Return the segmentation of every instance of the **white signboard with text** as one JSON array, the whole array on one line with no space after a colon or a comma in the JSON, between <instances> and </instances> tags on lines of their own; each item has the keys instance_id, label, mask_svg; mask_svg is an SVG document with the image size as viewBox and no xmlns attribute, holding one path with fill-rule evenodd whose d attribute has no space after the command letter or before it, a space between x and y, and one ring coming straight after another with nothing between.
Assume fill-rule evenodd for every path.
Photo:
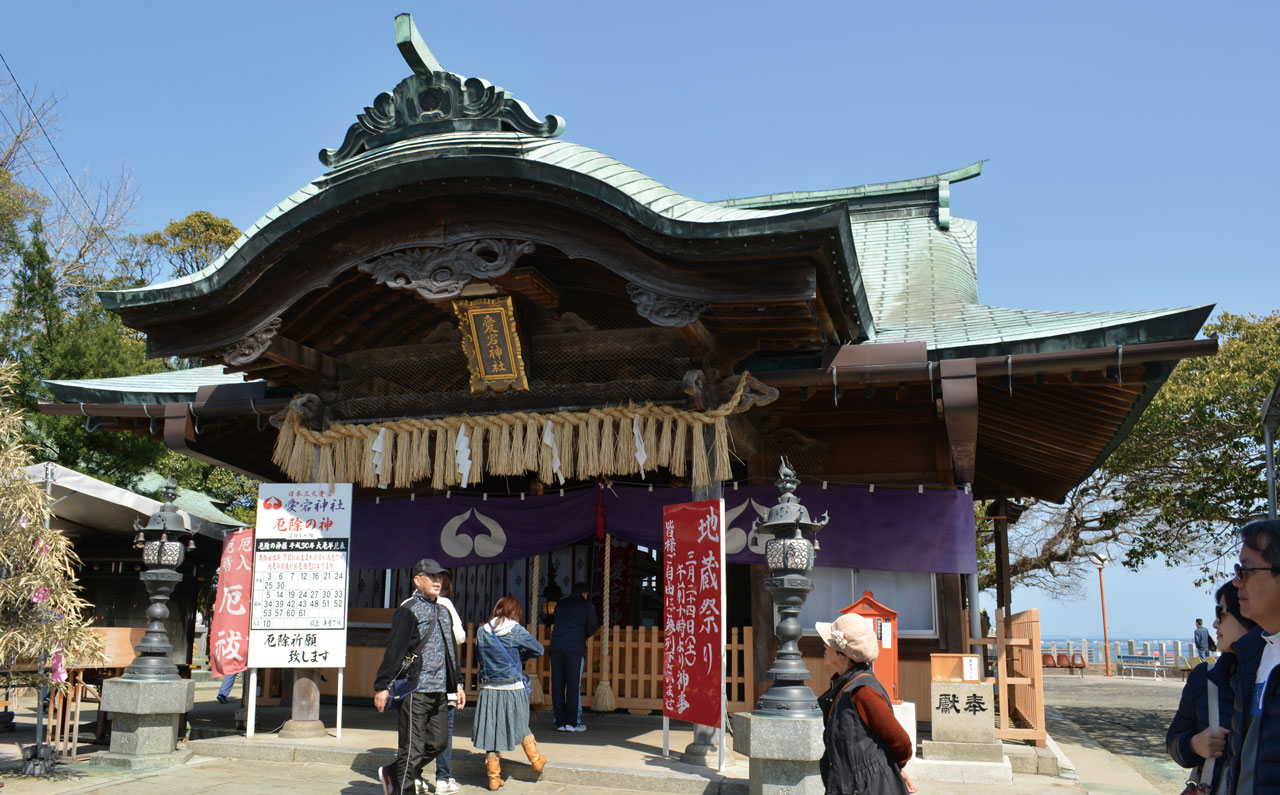
<instances>
[{"instance_id":1,"label":"white signboard with text","mask_svg":"<svg viewBox=\"0 0 1280 795\"><path fill-rule=\"evenodd\" d=\"M352 500L352 484L262 484L259 492L254 550L252 607L250 615L248 665L254 668L345 668L347 601Z\"/></svg>"}]
</instances>

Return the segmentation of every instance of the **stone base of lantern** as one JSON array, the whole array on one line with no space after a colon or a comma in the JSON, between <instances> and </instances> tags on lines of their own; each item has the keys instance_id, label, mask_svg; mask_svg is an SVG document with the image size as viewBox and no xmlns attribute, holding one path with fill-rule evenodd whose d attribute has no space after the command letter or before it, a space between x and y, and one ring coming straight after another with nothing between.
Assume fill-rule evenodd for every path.
<instances>
[{"instance_id":1,"label":"stone base of lantern","mask_svg":"<svg viewBox=\"0 0 1280 795\"><path fill-rule=\"evenodd\" d=\"M95 755L95 760L108 765L135 769L183 764L192 752L177 750L179 717L193 708L195 683L191 680L153 681L138 681L114 677L103 682L100 709L112 713L111 753Z\"/></svg>"},{"instance_id":2,"label":"stone base of lantern","mask_svg":"<svg viewBox=\"0 0 1280 795\"><path fill-rule=\"evenodd\" d=\"M822 718L763 717L750 713L740 713L733 716L734 750L749 757L749 795L821 795L824 791L818 763L824 752Z\"/></svg>"}]
</instances>

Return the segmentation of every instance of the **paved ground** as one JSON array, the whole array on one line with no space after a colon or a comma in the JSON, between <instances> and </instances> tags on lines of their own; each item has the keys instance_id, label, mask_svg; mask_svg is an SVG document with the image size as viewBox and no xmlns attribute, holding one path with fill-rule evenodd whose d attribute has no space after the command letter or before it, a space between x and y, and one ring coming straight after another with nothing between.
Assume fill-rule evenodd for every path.
<instances>
[{"instance_id":1,"label":"paved ground","mask_svg":"<svg viewBox=\"0 0 1280 795\"><path fill-rule=\"evenodd\" d=\"M1047 674L1045 678L1045 703L1051 721L1055 712L1074 724L1094 742L1127 766L1158 792L1179 792L1186 779L1186 771L1171 761L1165 749L1165 735L1176 711L1183 685L1179 680L1124 679L1117 677L1088 676L1084 677ZM1066 726L1055 733L1052 721L1049 729L1060 742L1071 732Z\"/></svg>"},{"instance_id":2,"label":"paved ground","mask_svg":"<svg viewBox=\"0 0 1280 795\"><path fill-rule=\"evenodd\" d=\"M1181 693L1182 682L1148 682L1089 676L1084 679L1049 674L1045 686L1049 731L1079 779L1016 775L1012 785L979 785L985 795L1144 795L1179 792L1184 772L1167 759L1162 740ZM0 782L3 794L51 795L65 793L189 793L224 791L243 793L381 793L381 789L367 763L339 753L352 747L390 751L379 717L348 709L344 737L321 740L320 759L327 743L343 764L196 757L185 766L157 772L130 774L83 765L60 765L52 780L33 780L13 775L17 747L0 734ZM660 756L660 734L622 714L611 720L593 715L598 730L581 735L555 733L535 723L535 731L554 765L598 766L604 784L607 770L646 770L653 776L669 772ZM582 786L597 780L580 775L574 784L557 779L550 766L539 783L511 778L501 792L512 795L536 792L545 795L623 795L632 789ZM200 718L192 723L206 729L231 724L235 705L224 707L211 701L217 682L199 682L197 696ZM456 770L466 795L487 793L466 736L467 729L460 724ZM920 795L956 795L973 792L975 785L920 781ZM275 729L275 712L261 711L260 726ZM673 747L681 749L688 738L680 731L673 732ZM521 773L516 751L506 769ZM731 769L746 765L744 758L730 759ZM264 745L279 746L278 739L263 737ZM25 722L27 712L20 711L19 720ZM321 714L330 725L333 717Z\"/></svg>"},{"instance_id":3,"label":"paved ground","mask_svg":"<svg viewBox=\"0 0 1280 795\"><path fill-rule=\"evenodd\" d=\"M197 757L185 766L150 774L110 774L99 771L61 771L55 780L1 779L7 784L1 792L7 795L68 795L72 793L114 793L132 795L174 795L211 792L264 795L291 793L359 795L381 795L382 789L371 772L320 763L251 762ZM1081 795L1084 791L1077 782L1029 775L1015 775L1013 785L982 785L983 795ZM635 791L559 784L552 782L530 782L509 780L501 790L502 795L627 795ZM922 781L919 786L920 795L972 795L974 785ZM463 781L462 795L481 795L489 791L477 781Z\"/></svg>"}]
</instances>

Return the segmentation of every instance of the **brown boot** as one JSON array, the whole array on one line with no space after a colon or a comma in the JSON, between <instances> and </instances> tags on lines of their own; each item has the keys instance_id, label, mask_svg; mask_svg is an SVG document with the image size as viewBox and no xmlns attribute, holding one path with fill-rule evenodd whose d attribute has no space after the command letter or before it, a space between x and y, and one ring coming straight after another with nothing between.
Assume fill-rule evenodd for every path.
<instances>
[{"instance_id":1,"label":"brown boot","mask_svg":"<svg viewBox=\"0 0 1280 795\"><path fill-rule=\"evenodd\" d=\"M540 773L547 762L547 758L539 752L537 744L533 735L529 734L522 740L522 746L534 771Z\"/></svg>"},{"instance_id":2,"label":"brown boot","mask_svg":"<svg viewBox=\"0 0 1280 795\"><path fill-rule=\"evenodd\" d=\"M501 760L496 752L488 752L485 761L485 767L488 780L488 788L492 791L498 790L503 784L500 767Z\"/></svg>"}]
</instances>

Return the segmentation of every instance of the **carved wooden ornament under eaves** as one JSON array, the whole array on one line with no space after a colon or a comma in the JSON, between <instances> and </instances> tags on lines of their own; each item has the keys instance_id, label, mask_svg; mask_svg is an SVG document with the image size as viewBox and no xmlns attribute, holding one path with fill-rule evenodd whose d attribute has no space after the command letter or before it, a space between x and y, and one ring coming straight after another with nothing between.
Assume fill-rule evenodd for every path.
<instances>
[{"instance_id":1,"label":"carved wooden ornament under eaves","mask_svg":"<svg viewBox=\"0 0 1280 795\"><path fill-rule=\"evenodd\" d=\"M627 285L628 293L635 304L640 315L656 325L666 327L681 327L686 326L698 320L701 314L710 304L706 302L676 297L664 294L630 281Z\"/></svg>"},{"instance_id":2,"label":"carved wooden ornament under eaves","mask_svg":"<svg viewBox=\"0 0 1280 795\"><path fill-rule=\"evenodd\" d=\"M282 322L280 317L271 319L242 339L234 343L217 349L216 355L228 365L235 367L245 365L257 360L270 346L272 340L278 333Z\"/></svg>"},{"instance_id":3,"label":"carved wooden ornament under eaves","mask_svg":"<svg viewBox=\"0 0 1280 795\"><path fill-rule=\"evenodd\" d=\"M485 391L528 390L528 382L519 338L517 333L513 304L510 295L452 302L462 336L461 344L468 363L471 392L476 393Z\"/></svg>"},{"instance_id":4,"label":"carved wooden ornament under eaves","mask_svg":"<svg viewBox=\"0 0 1280 795\"><path fill-rule=\"evenodd\" d=\"M506 274L520 258L535 251L533 242L501 239L481 239L442 247L417 247L398 250L361 263L358 269L372 275L375 281L395 289L411 289L427 300L442 300L457 297L473 278L486 279Z\"/></svg>"}]
</instances>

